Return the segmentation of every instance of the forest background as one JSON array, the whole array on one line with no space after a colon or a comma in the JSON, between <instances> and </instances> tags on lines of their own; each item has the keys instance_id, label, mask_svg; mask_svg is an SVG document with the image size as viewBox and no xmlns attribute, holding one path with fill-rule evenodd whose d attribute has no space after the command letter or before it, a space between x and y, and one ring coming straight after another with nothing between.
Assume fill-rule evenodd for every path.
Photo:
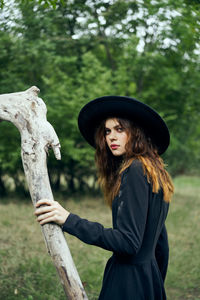
<instances>
[{"instance_id":1,"label":"forest background","mask_svg":"<svg viewBox=\"0 0 200 300\"><path fill-rule=\"evenodd\" d=\"M48 165L51 182L54 189L68 193L86 192L93 191L96 186L96 180L94 158L94 150L84 142L78 130L77 123L77 116L82 106L90 100L103 95L125 95L134 97L150 105L162 115L171 131L171 144L164 158L172 175L184 174L198 172L200 165L200 120L199 116L200 98L200 5L198 0L134 1L114 0L110 1L76 0L61 1L51 0L15 0L1 1L0 22L0 94L20 91L35 85L41 89L40 97L46 102L48 110L48 119L55 129L60 139L62 149L62 159L59 163L50 155ZM0 133L0 194L4 195L11 190L23 194L26 189L20 155L20 137L16 128L6 122L2 122Z\"/></svg>"}]
</instances>

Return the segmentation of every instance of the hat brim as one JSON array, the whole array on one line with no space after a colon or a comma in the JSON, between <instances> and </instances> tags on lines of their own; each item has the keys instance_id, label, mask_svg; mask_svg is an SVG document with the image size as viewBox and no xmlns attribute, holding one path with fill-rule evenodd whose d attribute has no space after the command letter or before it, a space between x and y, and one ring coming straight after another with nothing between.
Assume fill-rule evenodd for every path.
<instances>
[{"instance_id":1,"label":"hat brim","mask_svg":"<svg viewBox=\"0 0 200 300\"><path fill-rule=\"evenodd\" d=\"M91 146L95 147L95 132L101 121L110 117L116 117L125 118L132 121L142 127L145 133L150 136L152 141L156 146L160 155L164 153L169 146L170 138L169 131L164 121L157 112L147 105L133 98L128 97L116 96L104 96L91 101L83 107L79 114L78 121L78 125L81 133L86 140Z\"/></svg>"}]
</instances>

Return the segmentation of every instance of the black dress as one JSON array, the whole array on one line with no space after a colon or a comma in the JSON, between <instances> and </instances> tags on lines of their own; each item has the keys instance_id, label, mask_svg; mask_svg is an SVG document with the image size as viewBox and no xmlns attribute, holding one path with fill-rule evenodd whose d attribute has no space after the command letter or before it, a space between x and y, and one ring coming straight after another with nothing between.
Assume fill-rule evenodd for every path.
<instances>
[{"instance_id":1,"label":"black dress","mask_svg":"<svg viewBox=\"0 0 200 300\"><path fill-rule=\"evenodd\" d=\"M98 300L162 300L166 299L164 284L168 261L168 244L166 230L164 224L168 210L168 205L163 199L163 194L161 190L158 194L152 193L152 188L143 172L142 164L138 161L133 161L130 167L123 172L119 194L113 201L112 208L113 228L104 228L101 224L83 219L76 215L70 214L63 227L63 230L77 237L86 243L98 246L113 252L113 254L107 263L104 274L103 283L100 295Z\"/></svg>"}]
</instances>

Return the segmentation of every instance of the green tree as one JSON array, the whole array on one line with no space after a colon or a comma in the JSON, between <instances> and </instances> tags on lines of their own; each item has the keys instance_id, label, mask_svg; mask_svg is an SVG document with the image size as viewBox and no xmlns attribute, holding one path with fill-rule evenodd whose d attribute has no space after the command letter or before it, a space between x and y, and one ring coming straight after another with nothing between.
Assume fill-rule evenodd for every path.
<instances>
[{"instance_id":1,"label":"green tree","mask_svg":"<svg viewBox=\"0 0 200 300\"><path fill-rule=\"evenodd\" d=\"M79 190L86 191L94 185L95 171L93 156L94 152L92 148L85 143L78 132L77 123L78 112L83 105L93 98L104 95L113 94L133 96L150 105L161 113L168 125L171 132L171 145L165 156L167 162L173 174L177 174L200 168L199 145L200 119L198 113L199 101L199 57L200 47L199 43L200 23L199 2L195 1L179 0L175 2L171 0L163 1L125 1L119 0L111 1L41 1L15 0L12 6L5 3L4 7L0 13L0 93L12 92L26 89L32 85L37 85L41 91L41 96L48 106L48 118L56 130L60 138L62 147L62 162L57 162L50 154L49 161L49 167L52 183L58 190L63 179L69 190L74 191ZM4 183L6 176L15 173L15 185L25 184L21 176L22 172L19 153L19 137L15 128L8 127L1 123L3 129L0 133L1 140L0 165L0 189L5 190ZM7 149L14 153L8 157Z\"/></svg>"}]
</instances>

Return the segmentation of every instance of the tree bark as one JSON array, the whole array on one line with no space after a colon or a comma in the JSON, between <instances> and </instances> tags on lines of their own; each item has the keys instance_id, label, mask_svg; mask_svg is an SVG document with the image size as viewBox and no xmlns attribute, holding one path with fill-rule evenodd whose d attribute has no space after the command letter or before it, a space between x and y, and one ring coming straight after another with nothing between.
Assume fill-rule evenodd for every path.
<instances>
[{"instance_id":1,"label":"tree bark","mask_svg":"<svg viewBox=\"0 0 200 300\"><path fill-rule=\"evenodd\" d=\"M60 152L60 144L57 136L53 128L46 118L47 109L42 99L38 98L39 89L36 87L31 87L31 88L23 92L0 95L0 119L10 121L19 129L21 136L21 153L23 165L32 200L34 207L38 199L47 198L53 201L53 196L50 185L49 180L46 162L46 155L49 147L52 148L57 159L61 159ZM70 300L81 299L88 299L85 292L75 266L68 246L60 226L53 223L41 226L42 231L47 248L57 270L66 295Z\"/></svg>"},{"instance_id":2,"label":"tree bark","mask_svg":"<svg viewBox=\"0 0 200 300\"><path fill-rule=\"evenodd\" d=\"M1 169L0 171L0 195L5 196L6 194L6 190L3 179L2 178Z\"/></svg>"}]
</instances>

